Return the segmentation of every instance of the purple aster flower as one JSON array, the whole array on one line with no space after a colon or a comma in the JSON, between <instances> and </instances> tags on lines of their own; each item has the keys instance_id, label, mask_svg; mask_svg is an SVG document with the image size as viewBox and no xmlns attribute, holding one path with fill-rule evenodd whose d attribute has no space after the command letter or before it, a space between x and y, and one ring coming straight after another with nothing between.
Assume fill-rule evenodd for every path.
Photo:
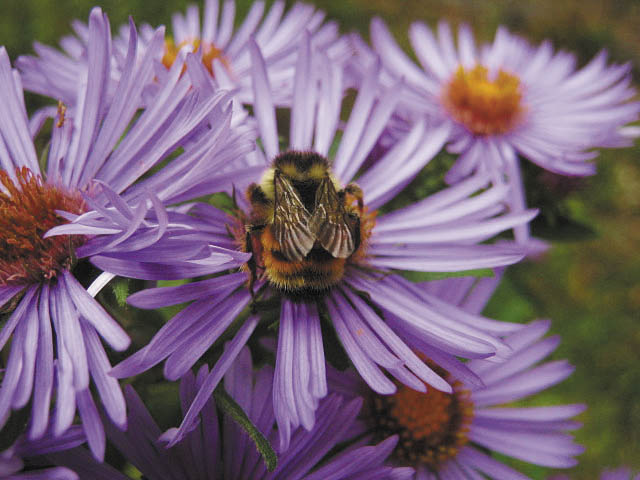
<instances>
[{"instance_id":1,"label":"purple aster flower","mask_svg":"<svg viewBox=\"0 0 640 480\"><path fill-rule=\"evenodd\" d=\"M182 243L162 204L189 188L189 178L208 173L207 155L219 153L223 161L233 153L245 154L253 145L229 130L228 96L223 93L201 95L181 73L184 54L169 75L173 78L158 91L152 106L132 122L145 86L152 82L155 53L163 49L163 28L157 30L145 55L137 62L136 26L130 25L130 41L126 64L110 100L104 95L111 77L111 45L108 19L96 7L89 16L87 60L92 67L79 94L78 109L67 112L62 104L54 123L45 169L40 170L24 105L20 77L12 70L6 51L0 47L0 102L4 106L0 119L0 304L12 313L0 332L0 349L12 338L6 371L0 387L0 425L4 425L11 410L21 409L31 401L32 414L27 437L35 439L43 435L49 423L50 403L55 396L56 408L53 417L52 435L60 435L71 425L77 408L92 452L100 458L104 450L104 431L89 387L92 378L109 418L123 429L126 425L125 401L116 379L107 374L111 367L100 338L117 352L129 347L129 336L93 298L112 274L102 274L87 291L73 274L79 257L98 255L117 257L123 263L132 258L158 258L171 251L178 252L175 262L192 258L203 269L225 264L225 269L246 261L234 250L227 254L222 248L210 249L202 242L191 243L188 236ZM191 146L167 167L138 182L143 175L188 141ZM89 208L111 218L110 228L104 231ZM198 141L190 137L197 128L207 128L212 134ZM85 225L65 224L68 220L87 216ZM43 237L52 228L65 235ZM96 234L112 233L108 241Z\"/></svg>"},{"instance_id":2,"label":"purple aster flower","mask_svg":"<svg viewBox=\"0 0 640 480\"><path fill-rule=\"evenodd\" d=\"M48 429L42 437L36 440L31 440L25 435L20 436L10 447L0 453L0 478L7 480L75 480L79 477L72 471L65 467L41 468L42 462L37 461L38 457L52 453L76 447L85 442L85 437L81 427L73 426L60 435L54 435L52 429ZM21 473L25 466L30 466L29 471Z\"/></svg>"},{"instance_id":3,"label":"purple aster flower","mask_svg":"<svg viewBox=\"0 0 640 480\"><path fill-rule=\"evenodd\" d=\"M278 103L290 103L296 46L301 35L306 31L311 32L313 45L328 52L335 61L344 61L353 54L346 40L339 36L338 27L334 22L324 22L325 14L310 5L295 3L285 14L285 1L275 1L265 13L265 1L255 1L238 28L233 27L236 17L236 4L234 0L206 0L201 20L198 7L192 4L183 15L177 12L172 19L173 37L167 37L162 52L156 52L155 57L166 68L156 68L156 78L161 85L182 48L196 52L217 88L238 89L236 97L245 103L253 103L250 76L251 63L248 46L250 38L254 38L262 50L267 61L270 80L278 93ZM89 68L86 55L90 27L79 21L74 21L72 25L76 35L63 38L61 42L62 52L38 43L33 44L38 57L21 56L17 63L23 77L25 89L62 100L68 105L75 105L78 80L86 77ZM116 67L112 72L113 80L118 79L125 64L129 42L129 26L123 26L113 40L113 61ZM155 29L143 23L138 40L138 56L143 57L153 41ZM113 94L113 87L106 93Z\"/></svg>"},{"instance_id":4,"label":"purple aster flower","mask_svg":"<svg viewBox=\"0 0 640 480\"><path fill-rule=\"evenodd\" d=\"M346 401L336 394L322 400L318 410L318 420L311 432L299 428L292 436L290 449L279 456L276 470L269 472L250 438L231 418L225 417L220 425L218 410L214 399L210 397L198 417L198 425L173 447L167 449L165 442L159 439L161 431L130 384L126 389L127 403L130 411L128 429L124 432L112 425L107 425L108 438L123 455L149 480L186 479L190 480L239 479L340 479L395 479L410 478L414 471L409 468L394 468L384 465L384 461L396 444L398 438L392 437L374 446L367 446L360 442L326 458L330 451L349 436L361 406L360 399ZM250 353L245 347L225 376L224 385L227 392L245 411L258 430L271 442L277 438L271 395L273 372L272 367L265 367L254 373ZM55 463L72 468L83 479L121 479L129 478L105 464L99 464L82 448L50 456ZM195 377L190 371L181 379L180 390L181 405L185 411L191 403L208 375L208 367L204 365ZM164 434L162 438L169 438L176 432L174 428Z\"/></svg>"},{"instance_id":5,"label":"purple aster flower","mask_svg":"<svg viewBox=\"0 0 640 480\"><path fill-rule=\"evenodd\" d=\"M482 173L404 209L376 216L375 211L404 187L441 148L448 135L448 126L430 131L421 121L372 168L358 176L359 187L353 184L342 189L357 173L384 128L401 95L401 85L386 89L378 84L379 65L373 68L363 83L348 121L339 130L339 116L343 91L342 68L312 48L310 36L303 37L295 77L289 148L279 151L273 97L258 45L252 44L255 111L262 147L263 186L249 186L248 201L239 198L238 212L234 217L202 203L190 209L195 229L210 234L212 244L254 253L244 271L229 270L226 275L180 286L152 289L130 296L129 303L145 309L194 301L159 330L148 345L115 367L112 374L120 378L135 375L166 359L164 375L173 381L184 375L246 308L253 311L227 350L238 352L271 300L279 320L273 402L283 450L287 446L292 430L301 425L311 431L318 402L327 394L323 339L333 331L362 376L376 392L389 394L397 387L382 371L380 366L402 382L424 391L424 382L449 392L450 385L416 356L400 336L416 337L431 350L448 357L482 358L505 354L509 349L498 337L520 327L472 315L435 297L394 272L398 270L448 272L510 264L522 258L521 250L505 245L476 245L501 231L530 220L536 212L509 213L503 206L509 189L504 185L489 188L490 176ZM331 208L344 233L343 241L321 245L320 240L302 244L284 239L276 240L277 227L260 230L255 221L260 212L272 208L275 177L286 170L291 175L278 188L288 187L287 214L299 240L308 230L310 222L291 222L295 215L309 216L312 209L303 187L322 181L327 194L343 200L328 200L322 208ZM174 440L178 442L191 427L226 368L218 362L193 402ZM134 276L145 267L110 266L112 273ZM327 158L334 139L342 135L330 169ZM315 175L296 187L295 169ZM316 221L327 217L318 210Z\"/></svg>"},{"instance_id":6,"label":"purple aster flower","mask_svg":"<svg viewBox=\"0 0 640 480\"><path fill-rule=\"evenodd\" d=\"M566 175L589 175L595 173L595 164L588 161L598 155L592 147L618 147L631 145L632 130L622 130L622 126L639 118L640 102L631 102L636 92L630 85L630 64L607 66L607 54L603 50L586 66L576 71L575 55L562 51L555 52L548 41L536 47L500 26L492 44L476 46L471 30L465 24L459 28L456 46L448 23L440 22L435 35L424 23L416 22L409 29L409 39L420 65L416 65L398 46L381 20L375 18L371 25L371 39L376 53L381 56L388 82L403 76L409 86L400 116L404 118L396 127L425 115L436 125L449 125L448 150L460 156L446 177L448 182L454 183L478 170L494 171L499 179L505 172L512 187L511 204L516 210L524 209L524 197L517 156L522 156L553 172ZM518 239L527 240L526 225L516 230ZM365 47L360 49L364 57L374 57Z\"/></svg>"},{"instance_id":7,"label":"purple aster flower","mask_svg":"<svg viewBox=\"0 0 640 480\"><path fill-rule=\"evenodd\" d=\"M495 452L538 465L555 468L570 468L578 463L573 457L583 452L583 448L573 442L572 436L564 432L580 427L580 423L570 420L585 409L584 405L569 405L530 407L513 407L505 405L525 398L560 382L570 375L573 369L566 361L539 362L555 350L559 342L557 337L542 338L551 324L547 321L535 321L516 333L509 335L505 341L513 350L506 362L498 363L480 359L469 362L468 367L481 383L471 382L450 372L447 378L454 389L450 394L429 388L426 394L400 385L395 395L383 396L369 391L356 376L332 371L330 383L338 393L365 395L365 405L361 417L363 430L369 432L378 439L397 434L400 439L391 457L395 465L410 466L416 469L415 479L460 478L524 479L528 478L492 457L489 452Z\"/></svg>"}]
</instances>

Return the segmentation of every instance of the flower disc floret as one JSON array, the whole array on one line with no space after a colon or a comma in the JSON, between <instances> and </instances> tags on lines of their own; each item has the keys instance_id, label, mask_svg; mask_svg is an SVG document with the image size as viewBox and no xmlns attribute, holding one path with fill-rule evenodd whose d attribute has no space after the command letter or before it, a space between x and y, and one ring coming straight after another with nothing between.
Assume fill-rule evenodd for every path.
<instances>
[{"instance_id":1,"label":"flower disc floret","mask_svg":"<svg viewBox=\"0 0 640 480\"><path fill-rule=\"evenodd\" d=\"M0 171L0 180L6 192L0 192L0 249L3 253L0 262L0 286L34 283L53 278L63 269L68 269L72 266L75 249L84 243L85 239L81 236L63 236L42 238L49 229L68 222L55 211L59 210L80 214L87 210L79 192L71 192L59 187L43 182L41 177L32 173L27 167L16 169L15 182L6 171Z\"/></svg>"},{"instance_id":2,"label":"flower disc floret","mask_svg":"<svg viewBox=\"0 0 640 480\"><path fill-rule=\"evenodd\" d=\"M187 45L191 45L194 53L201 51L201 60L203 64L212 76L214 75L212 63L215 59L219 59L225 67L229 68L229 62L222 49L213 44L197 38L181 41L176 45L174 38L168 37L165 42L165 50L162 59L163 65L168 69L170 69L177 57L180 50Z\"/></svg>"},{"instance_id":3,"label":"flower disc floret","mask_svg":"<svg viewBox=\"0 0 640 480\"><path fill-rule=\"evenodd\" d=\"M466 69L460 66L444 89L443 100L444 105L455 119L473 133L477 135L488 135L503 134L512 130L520 121L523 111L521 85L520 80L514 75L499 69L494 78L490 78L487 68L480 64L471 69Z\"/></svg>"},{"instance_id":4,"label":"flower disc floret","mask_svg":"<svg viewBox=\"0 0 640 480\"><path fill-rule=\"evenodd\" d=\"M454 382L452 394L429 388L425 394L400 384L396 394L388 396L375 395L371 400L370 421L374 426L376 435L383 439L396 433L399 437L399 441L392 455L399 464L408 465L424 465L434 470L448 460L456 456L461 448L467 444L469 428L473 415L473 406L470 399L469 391L463 388L461 382Z\"/></svg>"}]
</instances>

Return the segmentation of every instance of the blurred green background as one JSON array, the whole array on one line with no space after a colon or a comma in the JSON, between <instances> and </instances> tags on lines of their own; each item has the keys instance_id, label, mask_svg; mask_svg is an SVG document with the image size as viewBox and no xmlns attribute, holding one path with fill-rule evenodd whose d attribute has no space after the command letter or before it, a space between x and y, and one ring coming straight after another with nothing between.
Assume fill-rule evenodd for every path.
<instances>
[{"instance_id":1,"label":"blurred green background","mask_svg":"<svg viewBox=\"0 0 640 480\"><path fill-rule=\"evenodd\" d=\"M576 367L576 372L568 381L535 399L535 404L588 402L589 410L581 416L584 426L575 436L588 449L580 458L580 465L570 473L572 478L587 479L597 478L601 469L625 464L640 470L640 259L638 252L640 240L640 147L603 152L598 159L598 175L582 181L567 181L546 174L534 167L527 167L530 205L543 208L533 231L554 242L554 247L542 260L512 267L487 309L487 314L504 320L525 321L535 318L553 318L552 333L561 334L563 341L554 358L568 358ZM515 1L355 0L317 0L313 3L340 22L343 31L357 30L367 37L369 20L376 14L384 18L401 44L408 48L406 32L411 21L421 19L432 25L441 17L453 24L469 22L480 40L491 40L496 27L501 24L537 43L547 38L554 42L555 47L575 51L582 65L601 49L606 48L615 62L633 61L634 83L640 79L640 2L629 0L610 2L583 0L520 2ZM61 36L70 33L70 21L76 17L85 21L95 0L3 0L0 18L0 45L5 45L12 58L31 51L32 40L55 45ZM131 14L138 23L169 24L172 11L183 11L188 1L106 0L100 4L110 17L113 28L122 25ZM514 463L534 478L544 478L550 471ZM250 1L238 0L238 18L247 11ZM38 100L28 96L27 102L33 106Z\"/></svg>"}]
</instances>

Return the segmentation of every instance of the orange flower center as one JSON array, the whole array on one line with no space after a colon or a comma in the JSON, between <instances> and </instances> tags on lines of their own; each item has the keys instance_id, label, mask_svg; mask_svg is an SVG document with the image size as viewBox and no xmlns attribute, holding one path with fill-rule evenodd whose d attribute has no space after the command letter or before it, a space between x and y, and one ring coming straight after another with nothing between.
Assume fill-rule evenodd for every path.
<instances>
[{"instance_id":1,"label":"orange flower center","mask_svg":"<svg viewBox=\"0 0 640 480\"><path fill-rule=\"evenodd\" d=\"M202 62L213 77L214 75L212 65L213 59L219 59L226 68L229 69L229 63L222 50L218 48L214 45L196 38L197 39L181 41L177 46L174 41L170 36L165 42L165 52L162 59L162 62L168 70L172 66L181 48L187 45L191 45L194 52L198 52L201 47L202 49ZM183 72L187 68L183 66Z\"/></svg>"},{"instance_id":2,"label":"orange flower center","mask_svg":"<svg viewBox=\"0 0 640 480\"><path fill-rule=\"evenodd\" d=\"M24 167L16 170L17 186L6 171L0 170L0 181L8 193L0 192L0 250L3 254L0 258L0 286L25 284L38 282L55 277L60 270L70 268L73 262L74 250L86 240L83 236L57 236L44 239L43 235L52 228L68 222L57 214L56 209L81 214L87 209L79 193L68 192L43 182L40 176L34 175L28 168Z\"/></svg>"},{"instance_id":3,"label":"orange flower center","mask_svg":"<svg viewBox=\"0 0 640 480\"><path fill-rule=\"evenodd\" d=\"M376 435L383 439L393 434L399 435L399 441L393 454L399 464L414 466L423 465L435 471L446 461L456 456L460 448L467 443L469 426L473 413L473 406L470 400L470 393L458 382L453 383L454 393L448 394L429 387L426 393L419 392L403 385L398 385L397 393L390 396L375 395L371 402L371 420L375 425Z\"/></svg>"},{"instance_id":4,"label":"orange flower center","mask_svg":"<svg viewBox=\"0 0 640 480\"><path fill-rule=\"evenodd\" d=\"M507 133L520 121L523 111L521 86L518 77L500 70L493 80L488 77L488 71L484 66L479 65L467 71L461 65L443 91L443 102L445 107L457 121L465 126L468 130L477 135L488 135Z\"/></svg>"}]
</instances>

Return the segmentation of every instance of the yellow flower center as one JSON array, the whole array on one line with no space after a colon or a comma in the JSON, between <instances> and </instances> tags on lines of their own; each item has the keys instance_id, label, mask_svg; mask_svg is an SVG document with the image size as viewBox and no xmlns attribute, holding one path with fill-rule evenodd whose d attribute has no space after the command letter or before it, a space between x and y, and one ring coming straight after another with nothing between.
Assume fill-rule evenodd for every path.
<instances>
[{"instance_id":1,"label":"yellow flower center","mask_svg":"<svg viewBox=\"0 0 640 480\"><path fill-rule=\"evenodd\" d=\"M426 393L419 392L403 385L398 385L397 393L390 396L373 396L371 403L370 421L374 424L376 435L383 439L395 433L400 437L393 456L399 464L411 466L424 465L435 472L446 461L456 456L460 448L468 442L469 425L473 416L473 406L470 400L470 394L458 381L453 384L454 391L451 395L429 387Z\"/></svg>"},{"instance_id":2,"label":"yellow flower center","mask_svg":"<svg viewBox=\"0 0 640 480\"><path fill-rule=\"evenodd\" d=\"M172 37L168 37L165 43L165 52L162 59L162 62L168 70L172 66L181 48L187 45L191 45L193 48L193 52L198 52L201 47L202 49L202 62L212 76L214 76L212 65L213 59L219 59L226 68L229 68L229 63L222 50L218 48L214 45L196 38L196 39L183 41L176 45ZM183 72L187 68L183 66Z\"/></svg>"},{"instance_id":3,"label":"yellow flower center","mask_svg":"<svg viewBox=\"0 0 640 480\"><path fill-rule=\"evenodd\" d=\"M68 222L57 214L56 209L81 214L87 209L79 193L67 192L55 186L44 183L40 177L33 174L28 168L16 169L17 186L6 171L0 170L0 181L8 193L0 192L0 250L3 254L0 258L0 286L34 283L55 277L60 270L70 268L73 262L75 249L84 243L86 239L82 236L57 236L44 239L43 236L49 229Z\"/></svg>"},{"instance_id":4,"label":"yellow flower center","mask_svg":"<svg viewBox=\"0 0 640 480\"><path fill-rule=\"evenodd\" d=\"M479 65L467 71L461 65L443 91L443 100L444 106L451 114L455 120L465 126L468 130L477 135L484 135L503 134L513 129L516 124L520 121L524 108L522 104L522 93L519 79L515 76L500 70L492 80L488 76L488 71L484 66Z\"/></svg>"}]
</instances>

